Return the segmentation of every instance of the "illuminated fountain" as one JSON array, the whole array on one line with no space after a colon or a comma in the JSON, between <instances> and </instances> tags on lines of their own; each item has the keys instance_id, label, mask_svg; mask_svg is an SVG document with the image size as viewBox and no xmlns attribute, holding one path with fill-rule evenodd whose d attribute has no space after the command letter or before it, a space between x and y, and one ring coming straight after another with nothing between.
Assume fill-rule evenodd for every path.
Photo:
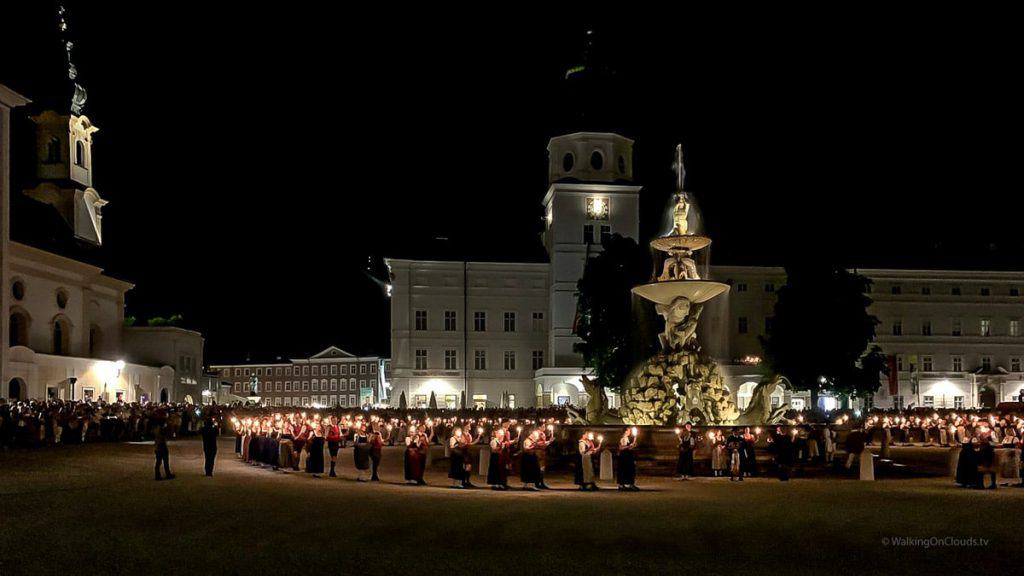
<instances>
[{"instance_id":1,"label":"illuminated fountain","mask_svg":"<svg viewBox=\"0 0 1024 576\"><path fill-rule=\"evenodd\" d=\"M697 341L696 331L704 303L728 291L729 285L701 279L694 261L694 253L711 245L711 239L702 235L689 233L687 220L691 206L683 187L684 171L681 144L676 150L677 189L673 215L673 228L669 235L654 239L650 247L664 255L661 273L650 283L634 287L632 293L655 304L655 309L665 322L664 330L659 337L662 350L632 370L624 387L619 415L625 423L640 425L668 425L680 421L689 421L701 424L729 424L751 419L742 417L728 389L716 363L702 351Z\"/></svg>"}]
</instances>

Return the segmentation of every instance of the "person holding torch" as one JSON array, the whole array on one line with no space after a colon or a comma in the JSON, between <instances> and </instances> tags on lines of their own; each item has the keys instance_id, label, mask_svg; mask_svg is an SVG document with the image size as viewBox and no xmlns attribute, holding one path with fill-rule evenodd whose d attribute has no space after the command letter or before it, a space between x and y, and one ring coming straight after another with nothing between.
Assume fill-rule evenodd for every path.
<instances>
[{"instance_id":1,"label":"person holding torch","mask_svg":"<svg viewBox=\"0 0 1024 576\"><path fill-rule=\"evenodd\" d=\"M619 442L619 455L618 488L621 491L639 491L639 489L635 484L636 478L635 449L637 444L638 432L638 428L634 426L625 430Z\"/></svg>"}]
</instances>

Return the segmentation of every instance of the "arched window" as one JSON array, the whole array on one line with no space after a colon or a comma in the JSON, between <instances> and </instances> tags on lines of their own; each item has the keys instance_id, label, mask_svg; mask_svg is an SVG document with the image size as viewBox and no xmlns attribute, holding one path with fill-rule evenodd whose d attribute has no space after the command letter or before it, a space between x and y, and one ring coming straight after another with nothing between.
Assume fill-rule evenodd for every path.
<instances>
[{"instance_id":1,"label":"arched window","mask_svg":"<svg viewBox=\"0 0 1024 576\"><path fill-rule=\"evenodd\" d=\"M20 400L24 391L24 384L19 378L15 378L9 381L7 398L10 400Z\"/></svg>"},{"instance_id":2,"label":"arched window","mask_svg":"<svg viewBox=\"0 0 1024 576\"><path fill-rule=\"evenodd\" d=\"M85 151L85 147L82 141L78 140L75 145L75 164L82 167L86 167Z\"/></svg>"},{"instance_id":3,"label":"arched window","mask_svg":"<svg viewBox=\"0 0 1024 576\"><path fill-rule=\"evenodd\" d=\"M168 401L168 391L166 388L162 388L160 392L160 403L167 403Z\"/></svg>"},{"instance_id":4,"label":"arched window","mask_svg":"<svg viewBox=\"0 0 1024 576\"><path fill-rule=\"evenodd\" d=\"M61 148L59 139L53 136L49 141L47 147L47 157L44 163L49 164L56 164L61 162Z\"/></svg>"},{"instance_id":5,"label":"arched window","mask_svg":"<svg viewBox=\"0 0 1024 576\"><path fill-rule=\"evenodd\" d=\"M28 346L29 322L28 316L24 312L18 311L13 311L10 316L9 321L9 346Z\"/></svg>"},{"instance_id":6,"label":"arched window","mask_svg":"<svg viewBox=\"0 0 1024 576\"><path fill-rule=\"evenodd\" d=\"M53 322L53 336L52 349L54 355L68 355L70 352L70 326L66 319L58 318Z\"/></svg>"}]
</instances>

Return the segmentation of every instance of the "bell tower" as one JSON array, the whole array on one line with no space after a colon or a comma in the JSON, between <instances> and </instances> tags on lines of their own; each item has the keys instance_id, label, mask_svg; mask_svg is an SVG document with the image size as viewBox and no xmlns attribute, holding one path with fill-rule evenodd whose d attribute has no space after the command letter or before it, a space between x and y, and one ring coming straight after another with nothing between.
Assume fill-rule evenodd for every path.
<instances>
[{"instance_id":1,"label":"bell tower","mask_svg":"<svg viewBox=\"0 0 1024 576\"><path fill-rule=\"evenodd\" d=\"M587 258L600 252L603 239L615 234L639 240L639 193L642 187L633 184L632 140L613 133L579 132L552 138L549 142L549 188L543 200L545 219L544 244L550 260L549 297L550 319L547 364L553 367L581 367L583 358L573 350L573 345L579 341L575 334L577 281L582 277Z\"/></svg>"}]
</instances>

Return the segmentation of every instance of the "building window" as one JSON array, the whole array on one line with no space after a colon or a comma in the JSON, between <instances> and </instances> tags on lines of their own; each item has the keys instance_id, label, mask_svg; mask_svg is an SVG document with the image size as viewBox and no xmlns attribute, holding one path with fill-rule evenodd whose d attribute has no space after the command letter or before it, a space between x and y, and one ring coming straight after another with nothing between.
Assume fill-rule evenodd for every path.
<instances>
[{"instance_id":1,"label":"building window","mask_svg":"<svg viewBox=\"0 0 1024 576\"><path fill-rule=\"evenodd\" d=\"M290 381L285 381L284 386L284 392L288 392L292 391L292 385Z\"/></svg>"},{"instance_id":2,"label":"building window","mask_svg":"<svg viewBox=\"0 0 1024 576\"><path fill-rule=\"evenodd\" d=\"M487 323L487 316L485 311L474 311L474 332L485 332Z\"/></svg>"},{"instance_id":3,"label":"building window","mask_svg":"<svg viewBox=\"0 0 1024 576\"><path fill-rule=\"evenodd\" d=\"M370 374L376 374L377 372L377 365L375 364L370 364L369 366L369 370Z\"/></svg>"},{"instance_id":4,"label":"building window","mask_svg":"<svg viewBox=\"0 0 1024 576\"><path fill-rule=\"evenodd\" d=\"M309 381L302 381L302 391L309 391Z\"/></svg>"},{"instance_id":5,"label":"building window","mask_svg":"<svg viewBox=\"0 0 1024 576\"><path fill-rule=\"evenodd\" d=\"M59 319L54 322L53 329L53 355L66 355L70 353L69 347L70 341L70 332L69 325L65 319Z\"/></svg>"},{"instance_id":6,"label":"building window","mask_svg":"<svg viewBox=\"0 0 1024 576\"><path fill-rule=\"evenodd\" d=\"M893 396L893 408L897 410L904 410L904 398L902 395Z\"/></svg>"},{"instance_id":7,"label":"building window","mask_svg":"<svg viewBox=\"0 0 1024 576\"><path fill-rule=\"evenodd\" d=\"M951 358L951 365L952 371L957 372L963 372L963 360L962 356L958 355L953 355Z\"/></svg>"},{"instance_id":8,"label":"building window","mask_svg":"<svg viewBox=\"0 0 1024 576\"><path fill-rule=\"evenodd\" d=\"M600 225L600 238L602 245L606 243L610 239L611 233L611 227L608 225Z\"/></svg>"},{"instance_id":9,"label":"building window","mask_svg":"<svg viewBox=\"0 0 1024 576\"><path fill-rule=\"evenodd\" d=\"M335 392L337 391L337 379L332 378L330 381L330 391Z\"/></svg>"},{"instance_id":10,"label":"building window","mask_svg":"<svg viewBox=\"0 0 1024 576\"><path fill-rule=\"evenodd\" d=\"M285 370L285 375L287 376L291 376L292 374L292 368L290 367L286 367Z\"/></svg>"},{"instance_id":11,"label":"building window","mask_svg":"<svg viewBox=\"0 0 1024 576\"><path fill-rule=\"evenodd\" d=\"M415 352L415 363L414 365L416 370L426 370L428 365L427 360L427 349L416 349Z\"/></svg>"},{"instance_id":12,"label":"building window","mask_svg":"<svg viewBox=\"0 0 1024 576\"><path fill-rule=\"evenodd\" d=\"M764 284L764 292L769 293L774 293L775 291L775 284L770 282Z\"/></svg>"},{"instance_id":13,"label":"building window","mask_svg":"<svg viewBox=\"0 0 1024 576\"><path fill-rule=\"evenodd\" d=\"M282 384L280 381L276 381L274 385L275 387L275 392L281 392L282 390Z\"/></svg>"},{"instance_id":14,"label":"building window","mask_svg":"<svg viewBox=\"0 0 1024 576\"><path fill-rule=\"evenodd\" d=\"M982 287L980 290L980 295L983 296L990 296L991 292L990 288L986 287Z\"/></svg>"},{"instance_id":15,"label":"building window","mask_svg":"<svg viewBox=\"0 0 1024 576\"><path fill-rule=\"evenodd\" d=\"M312 375L316 376L319 375L319 367L317 366L313 366L311 367L312 373Z\"/></svg>"},{"instance_id":16,"label":"building window","mask_svg":"<svg viewBox=\"0 0 1024 576\"><path fill-rule=\"evenodd\" d=\"M262 368L257 368L255 371L256 376L262 376Z\"/></svg>"},{"instance_id":17,"label":"building window","mask_svg":"<svg viewBox=\"0 0 1024 576\"><path fill-rule=\"evenodd\" d=\"M512 371L516 370L516 355L514 351L504 351L504 370L508 371Z\"/></svg>"},{"instance_id":18,"label":"building window","mask_svg":"<svg viewBox=\"0 0 1024 576\"><path fill-rule=\"evenodd\" d=\"M330 367L330 373L332 376L337 374L337 370L338 366L336 364L332 364Z\"/></svg>"},{"instance_id":19,"label":"building window","mask_svg":"<svg viewBox=\"0 0 1024 576\"><path fill-rule=\"evenodd\" d=\"M904 360L903 355L897 355L897 371L899 372L903 372L904 370Z\"/></svg>"},{"instance_id":20,"label":"building window","mask_svg":"<svg viewBox=\"0 0 1024 576\"><path fill-rule=\"evenodd\" d=\"M415 330L420 331L427 331L427 312L424 310L415 310Z\"/></svg>"},{"instance_id":21,"label":"building window","mask_svg":"<svg viewBox=\"0 0 1024 576\"><path fill-rule=\"evenodd\" d=\"M736 285L737 292L746 292L747 290L747 284L741 282Z\"/></svg>"},{"instance_id":22,"label":"building window","mask_svg":"<svg viewBox=\"0 0 1024 576\"><path fill-rule=\"evenodd\" d=\"M928 286L925 286L921 287L921 295L925 295L926 296L931 294L930 287Z\"/></svg>"},{"instance_id":23,"label":"building window","mask_svg":"<svg viewBox=\"0 0 1024 576\"><path fill-rule=\"evenodd\" d=\"M964 396L954 396L953 401L954 399L954 408L959 410L964 408Z\"/></svg>"},{"instance_id":24,"label":"building window","mask_svg":"<svg viewBox=\"0 0 1024 576\"><path fill-rule=\"evenodd\" d=\"M543 332L546 327L544 320L544 312L536 311L532 313L532 330L535 332Z\"/></svg>"},{"instance_id":25,"label":"building window","mask_svg":"<svg viewBox=\"0 0 1024 576\"><path fill-rule=\"evenodd\" d=\"M1021 372L1021 357L1011 357L1010 362L1011 372Z\"/></svg>"},{"instance_id":26,"label":"building window","mask_svg":"<svg viewBox=\"0 0 1024 576\"><path fill-rule=\"evenodd\" d=\"M891 287L891 294L894 295L900 295L902 291L901 286L897 285L895 285Z\"/></svg>"},{"instance_id":27,"label":"building window","mask_svg":"<svg viewBox=\"0 0 1024 576\"><path fill-rule=\"evenodd\" d=\"M925 356L922 356L922 371L927 372L933 372L933 357L929 355Z\"/></svg>"},{"instance_id":28,"label":"building window","mask_svg":"<svg viewBox=\"0 0 1024 576\"><path fill-rule=\"evenodd\" d=\"M307 376L305 375L309 375L309 368L311 368L307 365L304 365L302 368L302 375Z\"/></svg>"},{"instance_id":29,"label":"building window","mask_svg":"<svg viewBox=\"0 0 1024 576\"><path fill-rule=\"evenodd\" d=\"M449 332L453 332L457 330L456 326L457 320L457 316L456 311L450 310L446 310L444 313L444 330Z\"/></svg>"},{"instance_id":30,"label":"building window","mask_svg":"<svg viewBox=\"0 0 1024 576\"><path fill-rule=\"evenodd\" d=\"M542 368L544 364L544 354L542 350L534 350L532 353L532 368L534 371L538 370Z\"/></svg>"},{"instance_id":31,"label":"building window","mask_svg":"<svg viewBox=\"0 0 1024 576\"><path fill-rule=\"evenodd\" d=\"M986 337L991 336L991 321L988 319L980 319L980 335Z\"/></svg>"},{"instance_id":32,"label":"building window","mask_svg":"<svg viewBox=\"0 0 1024 576\"><path fill-rule=\"evenodd\" d=\"M591 224L583 224L583 244L592 244L595 242L594 231L594 226Z\"/></svg>"},{"instance_id":33,"label":"building window","mask_svg":"<svg viewBox=\"0 0 1024 576\"><path fill-rule=\"evenodd\" d=\"M486 350L475 350L474 355L474 366L475 370L486 370L487 367Z\"/></svg>"},{"instance_id":34,"label":"building window","mask_svg":"<svg viewBox=\"0 0 1024 576\"><path fill-rule=\"evenodd\" d=\"M892 336L902 336L902 320L894 320L892 326Z\"/></svg>"},{"instance_id":35,"label":"building window","mask_svg":"<svg viewBox=\"0 0 1024 576\"><path fill-rule=\"evenodd\" d=\"M314 391L319 391L319 384L318 380L314 379L312 382L311 390Z\"/></svg>"},{"instance_id":36,"label":"building window","mask_svg":"<svg viewBox=\"0 0 1024 576\"><path fill-rule=\"evenodd\" d=\"M340 367L340 371L341 375L347 375L348 373L348 367L347 365L343 365Z\"/></svg>"},{"instance_id":37,"label":"building window","mask_svg":"<svg viewBox=\"0 0 1024 576\"><path fill-rule=\"evenodd\" d=\"M748 334L748 317L738 317L738 332L741 334Z\"/></svg>"},{"instance_id":38,"label":"building window","mask_svg":"<svg viewBox=\"0 0 1024 576\"><path fill-rule=\"evenodd\" d=\"M487 409L487 394L473 394L473 407L476 409Z\"/></svg>"},{"instance_id":39,"label":"building window","mask_svg":"<svg viewBox=\"0 0 1024 576\"><path fill-rule=\"evenodd\" d=\"M921 334L924 336L932 336L932 325L931 320L922 320Z\"/></svg>"},{"instance_id":40,"label":"building window","mask_svg":"<svg viewBox=\"0 0 1024 576\"><path fill-rule=\"evenodd\" d=\"M75 145L75 165L82 167L86 167L86 163L85 146L81 140L76 140Z\"/></svg>"},{"instance_id":41,"label":"building window","mask_svg":"<svg viewBox=\"0 0 1024 576\"><path fill-rule=\"evenodd\" d=\"M1020 321L1016 319L1012 319L1009 323L1009 335L1012 337L1016 337L1020 336Z\"/></svg>"},{"instance_id":42,"label":"building window","mask_svg":"<svg viewBox=\"0 0 1024 576\"><path fill-rule=\"evenodd\" d=\"M923 401L924 407L929 408L933 408L935 404L934 401L934 396L929 395L925 395L924 397L923 395Z\"/></svg>"},{"instance_id":43,"label":"building window","mask_svg":"<svg viewBox=\"0 0 1024 576\"><path fill-rule=\"evenodd\" d=\"M962 320L958 319L953 319L951 323L951 336L962 336Z\"/></svg>"},{"instance_id":44,"label":"building window","mask_svg":"<svg viewBox=\"0 0 1024 576\"><path fill-rule=\"evenodd\" d=\"M444 352L444 366L446 370L457 370L457 359L456 350L452 349L446 349Z\"/></svg>"},{"instance_id":45,"label":"building window","mask_svg":"<svg viewBox=\"0 0 1024 576\"><path fill-rule=\"evenodd\" d=\"M504 332L516 332L516 312L504 312Z\"/></svg>"},{"instance_id":46,"label":"building window","mask_svg":"<svg viewBox=\"0 0 1024 576\"><path fill-rule=\"evenodd\" d=\"M959 286L955 286L951 288L951 295L954 296L960 296L961 294L961 289Z\"/></svg>"},{"instance_id":47,"label":"building window","mask_svg":"<svg viewBox=\"0 0 1024 576\"><path fill-rule=\"evenodd\" d=\"M1011 287L1009 290L1009 296L1014 297L1019 297L1020 295L1020 291L1018 287Z\"/></svg>"},{"instance_id":48,"label":"building window","mask_svg":"<svg viewBox=\"0 0 1024 576\"><path fill-rule=\"evenodd\" d=\"M981 366L983 371L987 372L991 371L992 367L992 358L989 356L982 356L981 362Z\"/></svg>"},{"instance_id":49,"label":"building window","mask_svg":"<svg viewBox=\"0 0 1024 576\"><path fill-rule=\"evenodd\" d=\"M359 369L359 373L362 374L366 374L367 372L367 365L365 364L361 364Z\"/></svg>"}]
</instances>

